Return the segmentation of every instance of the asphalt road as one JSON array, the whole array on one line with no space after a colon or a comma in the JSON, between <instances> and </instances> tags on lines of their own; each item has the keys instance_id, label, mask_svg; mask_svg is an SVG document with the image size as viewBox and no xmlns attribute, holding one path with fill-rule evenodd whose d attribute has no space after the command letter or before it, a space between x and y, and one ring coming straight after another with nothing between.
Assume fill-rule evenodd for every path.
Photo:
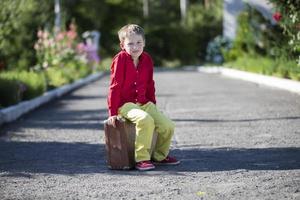
<instances>
[{"instance_id":1,"label":"asphalt road","mask_svg":"<svg viewBox=\"0 0 300 200\"><path fill-rule=\"evenodd\" d=\"M108 76L79 89L26 115L17 121L1 127L0 140L0 199L142 199L290 199L300 199L300 96L286 91L265 87L252 83L226 78L218 75L197 73L193 71L159 71L155 73L157 102L158 107L176 123L175 135L172 142L171 154L181 160L181 165L173 167L157 167L154 171L140 172L135 170L125 171L110 170L106 167L105 158L104 133L102 121L107 118L106 97L109 78Z\"/></svg>"}]
</instances>

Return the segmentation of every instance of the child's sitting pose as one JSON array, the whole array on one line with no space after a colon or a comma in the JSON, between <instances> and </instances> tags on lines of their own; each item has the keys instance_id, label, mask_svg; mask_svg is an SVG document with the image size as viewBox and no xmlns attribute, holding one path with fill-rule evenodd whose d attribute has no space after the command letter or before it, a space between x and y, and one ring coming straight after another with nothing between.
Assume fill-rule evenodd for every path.
<instances>
[{"instance_id":1,"label":"child's sitting pose","mask_svg":"<svg viewBox=\"0 0 300 200\"><path fill-rule=\"evenodd\" d=\"M118 33L121 50L113 59L111 67L111 79L108 97L109 118L108 122L114 126L117 119L117 114L127 119L136 125L135 157L136 163L136 169L141 170L148 170L156 168L153 164L175 165L180 162L172 157L168 156L171 141L174 131L174 123L160 112L156 106L155 90L155 86L153 78L153 62L149 54L143 51L145 44L145 38L143 29L139 25L130 24L121 28ZM157 142L151 159L150 150L154 128L158 135Z\"/></svg>"}]
</instances>

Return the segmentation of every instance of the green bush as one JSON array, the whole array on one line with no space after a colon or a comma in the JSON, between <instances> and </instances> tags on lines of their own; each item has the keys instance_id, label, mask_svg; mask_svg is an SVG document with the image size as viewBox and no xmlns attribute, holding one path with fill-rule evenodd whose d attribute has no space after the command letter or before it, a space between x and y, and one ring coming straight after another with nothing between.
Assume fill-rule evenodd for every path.
<instances>
[{"instance_id":1,"label":"green bush","mask_svg":"<svg viewBox=\"0 0 300 200\"><path fill-rule=\"evenodd\" d=\"M237 35L233 43L233 47L229 51L225 52L224 57L228 67L229 66L243 70L286 78L298 80L300 75L299 73L300 69L295 60L295 53L291 49L288 43L288 37L283 34L283 30L280 26L272 24L262 16L263 15L250 6L249 5L246 10L241 13L238 18L238 22L239 26L237 31Z\"/></svg>"},{"instance_id":2,"label":"green bush","mask_svg":"<svg viewBox=\"0 0 300 200\"><path fill-rule=\"evenodd\" d=\"M102 71L110 71L111 63L112 63L112 59L111 57L107 57L103 59L102 59L99 66L98 66L97 70Z\"/></svg>"},{"instance_id":3,"label":"green bush","mask_svg":"<svg viewBox=\"0 0 300 200\"><path fill-rule=\"evenodd\" d=\"M2 72L0 75L1 78L5 80L11 80L18 83L21 87L22 91L21 92L20 100L28 100L39 96L43 94L46 90L46 83L44 75L33 72L19 71L9 71L7 72ZM9 82L6 84L12 85L14 85L13 84ZM4 95L8 95L10 94L6 94ZM5 87L5 85L2 86Z\"/></svg>"},{"instance_id":4,"label":"green bush","mask_svg":"<svg viewBox=\"0 0 300 200\"><path fill-rule=\"evenodd\" d=\"M22 100L28 100L42 95L46 90L47 89L45 77L43 73L27 72L23 72L25 71L18 73L18 80L22 82L25 86L25 89Z\"/></svg>"},{"instance_id":5,"label":"green bush","mask_svg":"<svg viewBox=\"0 0 300 200\"><path fill-rule=\"evenodd\" d=\"M223 1L214 1L210 7L208 8L198 3L190 6L187 14L186 21L186 27L190 34L186 37L182 37L181 39L190 41L190 42L197 47L194 51L193 55L198 58L201 62L205 61L206 53L207 46L210 41L217 36L222 34L222 21L223 11L222 7L223 5ZM185 51L185 49L182 49L180 45L181 51ZM176 43L176 40L172 41Z\"/></svg>"},{"instance_id":6,"label":"green bush","mask_svg":"<svg viewBox=\"0 0 300 200\"><path fill-rule=\"evenodd\" d=\"M297 64L295 60L287 60L287 59L283 57L284 58L277 59L275 63L276 63L276 70L274 74L275 76L279 76L279 77L292 79L297 80L299 80L300 72L299 68L300 68Z\"/></svg>"},{"instance_id":7,"label":"green bush","mask_svg":"<svg viewBox=\"0 0 300 200\"><path fill-rule=\"evenodd\" d=\"M296 66L298 67L292 67L292 68L289 74L290 78L297 81L300 81L300 66Z\"/></svg>"},{"instance_id":8,"label":"green bush","mask_svg":"<svg viewBox=\"0 0 300 200\"><path fill-rule=\"evenodd\" d=\"M300 67L298 67L296 62L292 60L287 60L283 58L282 58L275 60L271 58L267 57L259 56L243 55L245 56L238 57L236 60L229 62L226 63L225 66L234 68L246 71L268 75L276 76L278 77L291 79L296 80L300 80Z\"/></svg>"},{"instance_id":9,"label":"green bush","mask_svg":"<svg viewBox=\"0 0 300 200\"><path fill-rule=\"evenodd\" d=\"M192 31L185 29L180 26L175 27L160 27L156 29L152 29L146 34L150 36L146 39L146 51L149 51L154 60L156 66L163 66L163 60L170 60L168 61L176 60L180 60L180 64L189 64L194 63L197 57L197 53L196 49L197 49L195 42L195 36Z\"/></svg>"},{"instance_id":10,"label":"green bush","mask_svg":"<svg viewBox=\"0 0 300 200\"><path fill-rule=\"evenodd\" d=\"M256 56L244 55L246 56L241 56L239 57L234 61L226 63L226 66L242 70L251 72L256 73L271 75L275 72L275 65L276 67L275 61L269 58L264 57L260 56Z\"/></svg>"},{"instance_id":11,"label":"green bush","mask_svg":"<svg viewBox=\"0 0 300 200\"><path fill-rule=\"evenodd\" d=\"M78 74L78 78L75 79L78 79L83 78L87 76L92 73L92 69L91 66L89 66L84 63L79 62L75 62L74 65L74 69L77 73Z\"/></svg>"},{"instance_id":12,"label":"green bush","mask_svg":"<svg viewBox=\"0 0 300 200\"><path fill-rule=\"evenodd\" d=\"M81 78L83 78L87 76L91 73L92 73L92 69L90 67L83 63L81 63L77 61L70 61L66 63L65 62L64 66L60 66L50 67L45 70L46 80L48 88L50 89L59 87L63 85L71 83Z\"/></svg>"},{"instance_id":13,"label":"green bush","mask_svg":"<svg viewBox=\"0 0 300 200\"><path fill-rule=\"evenodd\" d=\"M206 51L206 61L215 63L220 64L224 62L224 54L229 51L232 45L232 43L230 39L222 36L217 36L210 42L208 44Z\"/></svg>"},{"instance_id":14,"label":"green bush","mask_svg":"<svg viewBox=\"0 0 300 200\"><path fill-rule=\"evenodd\" d=\"M165 60L164 58L162 61L162 65L163 67L172 68L177 68L182 66L182 65L179 59Z\"/></svg>"},{"instance_id":15,"label":"green bush","mask_svg":"<svg viewBox=\"0 0 300 200\"><path fill-rule=\"evenodd\" d=\"M0 62L6 67L4 68L12 70L16 69L28 70L29 66L33 66L36 61L35 54L33 46L36 39L36 30L46 24L47 26L51 25L49 23L54 17L54 13L52 12L53 6L53 0L47 0L43 1L35 0L1 0L0 7Z\"/></svg>"},{"instance_id":16,"label":"green bush","mask_svg":"<svg viewBox=\"0 0 300 200\"><path fill-rule=\"evenodd\" d=\"M274 7L275 11L273 15L273 19L282 27L284 31L283 32L288 38L288 54L293 54L293 56L289 59L293 59L298 62L297 64L299 68L300 66L300 38L299 40L300 34L300 1L292 0L285 1L279 0L269 0L267 1L271 2Z\"/></svg>"},{"instance_id":17,"label":"green bush","mask_svg":"<svg viewBox=\"0 0 300 200\"><path fill-rule=\"evenodd\" d=\"M92 73L92 68L84 63L83 63L76 61L70 61L66 63L65 63L63 67L61 67L61 69L64 75L68 80L68 84L69 83L73 82L81 78L83 78Z\"/></svg>"},{"instance_id":18,"label":"green bush","mask_svg":"<svg viewBox=\"0 0 300 200\"><path fill-rule=\"evenodd\" d=\"M22 91L21 83L17 81L14 79L7 78L0 75L0 108L10 106L18 103L21 101Z\"/></svg>"},{"instance_id":19,"label":"green bush","mask_svg":"<svg viewBox=\"0 0 300 200\"><path fill-rule=\"evenodd\" d=\"M65 74L64 70L60 67L49 67L45 72L47 85L49 89L51 89L56 88L69 83L71 82L70 77L69 78L65 76ZM71 73L70 76L72 75Z\"/></svg>"}]
</instances>

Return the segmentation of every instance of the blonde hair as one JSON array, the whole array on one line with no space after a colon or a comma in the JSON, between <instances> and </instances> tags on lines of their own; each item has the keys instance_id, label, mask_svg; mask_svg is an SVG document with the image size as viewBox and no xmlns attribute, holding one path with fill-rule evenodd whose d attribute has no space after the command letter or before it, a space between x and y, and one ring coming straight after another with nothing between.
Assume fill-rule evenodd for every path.
<instances>
[{"instance_id":1,"label":"blonde hair","mask_svg":"<svg viewBox=\"0 0 300 200\"><path fill-rule=\"evenodd\" d=\"M137 34L142 36L143 40L145 40L145 36L143 28L138 25L134 24L130 24L123 26L118 32L118 36L121 44L122 43L123 43L126 37L127 37L132 34Z\"/></svg>"}]
</instances>

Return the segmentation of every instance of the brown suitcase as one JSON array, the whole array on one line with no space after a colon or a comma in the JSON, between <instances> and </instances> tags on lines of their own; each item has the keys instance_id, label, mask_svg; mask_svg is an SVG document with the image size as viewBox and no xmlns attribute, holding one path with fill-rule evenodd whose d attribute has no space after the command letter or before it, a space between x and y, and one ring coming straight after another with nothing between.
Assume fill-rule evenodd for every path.
<instances>
[{"instance_id":1,"label":"brown suitcase","mask_svg":"<svg viewBox=\"0 0 300 200\"><path fill-rule=\"evenodd\" d=\"M107 119L104 123L105 137L107 157L107 164L110 169L132 169L135 165L135 157L134 153L135 145L135 124L121 118L116 121L116 128L111 125L109 125ZM154 131L151 149L150 153L152 154L155 145L156 143L157 135Z\"/></svg>"}]
</instances>

